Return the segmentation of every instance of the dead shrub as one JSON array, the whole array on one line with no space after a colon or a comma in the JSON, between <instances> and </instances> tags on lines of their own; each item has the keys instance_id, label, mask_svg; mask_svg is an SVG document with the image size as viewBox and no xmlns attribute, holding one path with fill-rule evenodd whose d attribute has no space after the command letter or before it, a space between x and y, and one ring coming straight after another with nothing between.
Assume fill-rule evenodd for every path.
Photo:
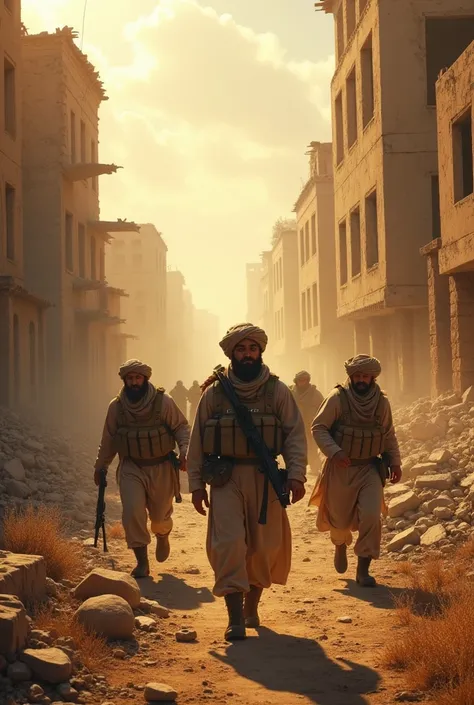
<instances>
[{"instance_id":1,"label":"dead shrub","mask_svg":"<svg viewBox=\"0 0 474 705\"><path fill-rule=\"evenodd\" d=\"M116 522L109 527L107 527L107 534L110 539L125 539L125 533L122 525L120 522Z\"/></svg>"},{"instance_id":2,"label":"dead shrub","mask_svg":"<svg viewBox=\"0 0 474 705\"><path fill-rule=\"evenodd\" d=\"M35 507L30 505L23 509L15 509L7 511L3 521L3 536L5 549L11 552L43 556L46 564L47 576L58 582L65 578L73 580L81 574L83 565L82 552L65 535L65 525L58 508L45 506Z\"/></svg>"},{"instance_id":3,"label":"dead shrub","mask_svg":"<svg viewBox=\"0 0 474 705\"><path fill-rule=\"evenodd\" d=\"M34 628L46 631L56 630L58 637L71 637L74 641L82 663L92 672L99 672L103 671L111 656L111 651L105 639L87 630L79 623L74 618L71 605L71 611L63 611L59 613L54 612L49 608L39 611L34 618Z\"/></svg>"}]
</instances>

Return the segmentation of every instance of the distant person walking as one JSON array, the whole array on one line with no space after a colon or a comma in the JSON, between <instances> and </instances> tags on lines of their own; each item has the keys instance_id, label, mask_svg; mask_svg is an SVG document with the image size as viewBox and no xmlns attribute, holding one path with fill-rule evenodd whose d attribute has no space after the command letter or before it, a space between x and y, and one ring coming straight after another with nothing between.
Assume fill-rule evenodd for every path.
<instances>
[{"instance_id":1,"label":"distant person walking","mask_svg":"<svg viewBox=\"0 0 474 705\"><path fill-rule=\"evenodd\" d=\"M335 548L334 564L338 573L345 573L347 569L347 548L352 542L352 531L359 531L354 550L358 560L356 579L362 587L374 587L377 581L369 574L371 560L379 558L381 539L381 516L385 511L383 488L386 478L396 484L402 477L400 453L393 423L389 400L376 381L381 372L380 361L368 355L358 355L344 363L348 378L345 384L336 386L321 406L313 422L312 429L314 439L326 458L319 483L314 490L309 504L319 507L316 524L320 531L328 531Z\"/></svg>"},{"instance_id":2,"label":"distant person walking","mask_svg":"<svg viewBox=\"0 0 474 705\"><path fill-rule=\"evenodd\" d=\"M294 380L294 384L291 388L295 399L304 421L308 447L308 463L313 474L317 476L320 472L321 468L321 461L319 456L318 449L311 432L312 423L321 404L324 400L322 393L317 389L316 385L311 384L311 376L308 372L303 370L296 374Z\"/></svg>"},{"instance_id":3,"label":"distant person walking","mask_svg":"<svg viewBox=\"0 0 474 705\"><path fill-rule=\"evenodd\" d=\"M187 405L188 391L181 380L178 380L174 388L170 391L170 395L178 407L186 417L187 415Z\"/></svg>"},{"instance_id":4,"label":"distant person walking","mask_svg":"<svg viewBox=\"0 0 474 705\"><path fill-rule=\"evenodd\" d=\"M176 457L173 453L176 443L179 447L180 470L187 471L185 458L189 440L190 429L186 419L173 400L161 388L157 388L149 381L152 371L150 367L138 360L129 360L120 367L119 375L123 382L123 387L118 396L110 402L94 469L94 483L99 484L101 470L108 468L118 453L119 461L117 476L122 504L122 520L128 547L134 551L138 563L131 574L137 578L147 577L150 572L147 552L150 536L147 527L147 511L150 519L152 532L156 535L156 558L158 562L165 562L170 552L169 535L172 529L173 498L179 494L179 479L176 467Z\"/></svg>"},{"instance_id":5,"label":"distant person walking","mask_svg":"<svg viewBox=\"0 0 474 705\"><path fill-rule=\"evenodd\" d=\"M201 388L197 380L194 380L192 385L188 391L187 398L190 406L189 413L189 422L192 427L196 413L198 404L202 394Z\"/></svg>"}]
</instances>

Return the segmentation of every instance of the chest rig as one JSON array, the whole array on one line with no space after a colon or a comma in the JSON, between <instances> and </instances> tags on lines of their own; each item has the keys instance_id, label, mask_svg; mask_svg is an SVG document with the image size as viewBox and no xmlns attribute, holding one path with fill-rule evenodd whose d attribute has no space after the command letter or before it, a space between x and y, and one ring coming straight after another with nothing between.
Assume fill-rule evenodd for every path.
<instances>
[{"instance_id":1,"label":"chest rig","mask_svg":"<svg viewBox=\"0 0 474 705\"><path fill-rule=\"evenodd\" d=\"M118 408L117 430L115 440L117 452L120 458L127 457L137 461L151 461L155 459L161 459L175 449L175 440L170 430L163 422L161 417L164 389L158 388L150 408L149 414L143 415L136 419L131 414L126 412L121 400L117 396Z\"/></svg>"},{"instance_id":2,"label":"chest rig","mask_svg":"<svg viewBox=\"0 0 474 705\"><path fill-rule=\"evenodd\" d=\"M382 423L382 416L385 398L382 392L373 417L366 422L353 418L346 390L338 385L338 390L342 413L340 418L336 421L331 429L331 434L337 444L346 454L349 458L362 460L374 458L382 454L384 450L384 440L385 434Z\"/></svg>"}]
</instances>

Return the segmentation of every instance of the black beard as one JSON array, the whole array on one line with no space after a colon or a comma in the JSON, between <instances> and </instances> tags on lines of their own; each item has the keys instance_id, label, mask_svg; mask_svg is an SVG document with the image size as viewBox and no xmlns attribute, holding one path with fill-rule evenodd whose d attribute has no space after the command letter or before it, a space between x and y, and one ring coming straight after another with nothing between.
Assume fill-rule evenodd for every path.
<instances>
[{"instance_id":1,"label":"black beard","mask_svg":"<svg viewBox=\"0 0 474 705\"><path fill-rule=\"evenodd\" d=\"M260 373L263 363L261 355L256 361L250 358L245 358L241 361L237 361L233 355L232 357L232 369L234 373L238 378L240 380L244 382L250 382L256 379Z\"/></svg>"},{"instance_id":2,"label":"black beard","mask_svg":"<svg viewBox=\"0 0 474 705\"><path fill-rule=\"evenodd\" d=\"M357 395L363 396L366 396L369 392L372 386L372 384L368 384L364 382L359 382L355 383L352 383L352 386Z\"/></svg>"},{"instance_id":3,"label":"black beard","mask_svg":"<svg viewBox=\"0 0 474 705\"><path fill-rule=\"evenodd\" d=\"M148 380L144 380L146 381L139 387L135 386L130 387L125 385L124 387L125 393L128 399L132 403L138 403L146 394L148 390Z\"/></svg>"}]
</instances>

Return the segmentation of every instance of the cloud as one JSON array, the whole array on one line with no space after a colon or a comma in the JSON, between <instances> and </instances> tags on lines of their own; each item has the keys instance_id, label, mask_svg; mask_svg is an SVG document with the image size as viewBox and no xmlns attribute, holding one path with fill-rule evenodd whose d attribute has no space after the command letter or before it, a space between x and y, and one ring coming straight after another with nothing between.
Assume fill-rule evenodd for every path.
<instances>
[{"instance_id":1,"label":"cloud","mask_svg":"<svg viewBox=\"0 0 474 705\"><path fill-rule=\"evenodd\" d=\"M333 56L320 63L293 60L275 34L258 32L238 24L229 14L220 15L211 7L212 0L202 3L195 0L143 0L135 4L125 0L108 0L89 4L84 49L100 71L110 99L101 109L101 159L118 162L126 168L116 176L101 179L102 217L118 217L155 222L167 241L171 262L181 268L199 306L239 319L245 313L245 262L255 259L268 243L274 219L290 212L307 171L305 148L310 141L330 139L329 83L333 69ZM59 24L72 24L72 0L54 0L53 13ZM47 0L23 0L29 12L51 14ZM76 27L80 15L74 2Z\"/></svg>"}]
</instances>

